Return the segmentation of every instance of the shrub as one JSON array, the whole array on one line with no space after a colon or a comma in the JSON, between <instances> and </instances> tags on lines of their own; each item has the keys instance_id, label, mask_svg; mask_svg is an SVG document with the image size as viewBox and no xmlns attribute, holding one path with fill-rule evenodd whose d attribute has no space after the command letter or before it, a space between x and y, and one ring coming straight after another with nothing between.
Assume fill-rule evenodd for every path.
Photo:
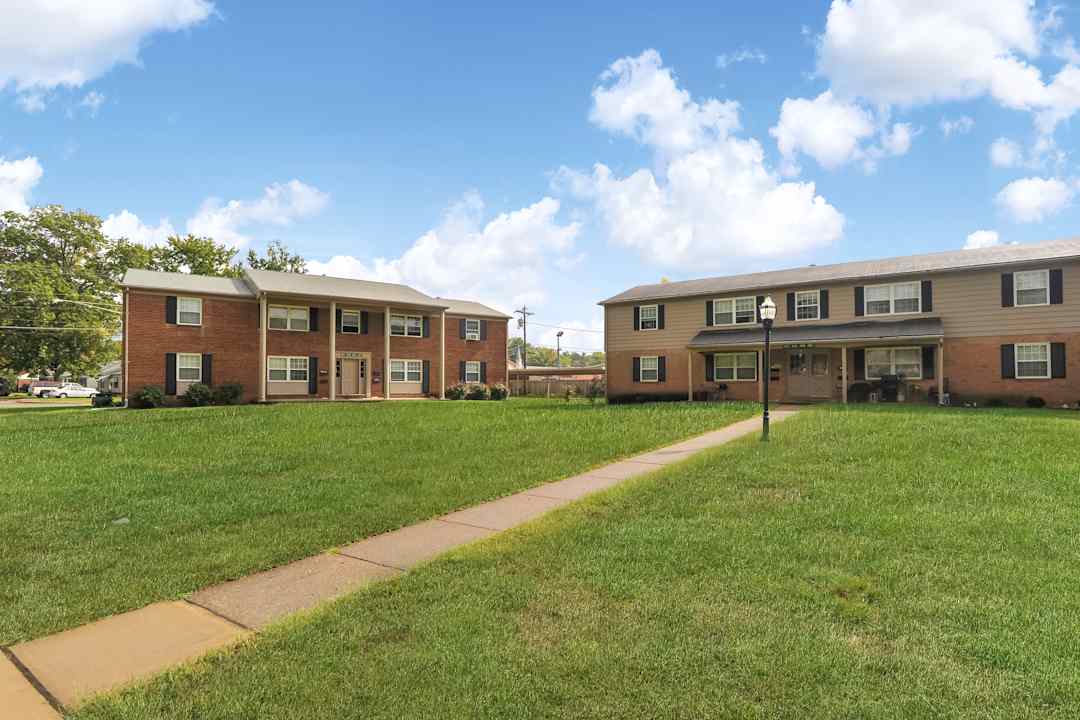
<instances>
[{"instance_id":1,"label":"shrub","mask_svg":"<svg viewBox=\"0 0 1080 720\"><path fill-rule=\"evenodd\" d=\"M164 404L165 396L162 388L155 386L144 386L133 398L133 407L140 408L157 408Z\"/></svg>"},{"instance_id":2,"label":"shrub","mask_svg":"<svg viewBox=\"0 0 1080 720\"><path fill-rule=\"evenodd\" d=\"M477 384L469 385L465 393L465 400L486 400L490 399L490 394L489 390L485 385Z\"/></svg>"},{"instance_id":3,"label":"shrub","mask_svg":"<svg viewBox=\"0 0 1080 720\"><path fill-rule=\"evenodd\" d=\"M236 383L225 383L214 388L211 395L211 402L216 405L231 405L239 403L243 393L243 385Z\"/></svg>"},{"instance_id":4,"label":"shrub","mask_svg":"<svg viewBox=\"0 0 1080 720\"><path fill-rule=\"evenodd\" d=\"M114 403L112 392L105 392L103 393L98 393L92 397L92 405L96 408L103 408L113 407Z\"/></svg>"},{"instance_id":5,"label":"shrub","mask_svg":"<svg viewBox=\"0 0 1080 720\"><path fill-rule=\"evenodd\" d=\"M504 400L508 398L510 394L509 388L505 385L500 383L495 384L490 386L490 399L495 401Z\"/></svg>"},{"instance_id":6,"label":"shrub","mask_svg":"<svg viewBox=\"0 0 1080 720\"><path fill-rule=\"evenodd\" d=\"M589 399L590 403L595 403L597 399L604 397L606 393L606 386L604 380L601 378L593 378L584 389L584 395Z\"/></svg>"},{"instance_id":7,"label":"shrub","mask_svg":"<svg viewBox=\"0 0 1080 720\"><path fill-rule=\"evenodd\" d=\"M462 400L466 398L467 386L461 383L457 383L448 387L445 392L445 398L452 400Z\"/></svg>"},{"instance_id":8,"label":"shrub","mask_svg":"<svg viewBox=\"0 0 1080 720\"><path fill-rule=\"evenodd\" d=\"M986 403L986 407L997 408L1006 407L1007 403L1004 399L1000 398L990 398Z\"/></svg>"},{"instance_id":9,"label":"shrub","mask_svg":"<svg viewBox=\"0 0 1080 720\"><path fill-rule=\"evenodd\" d=\"M573 397L577 394L577 389L571 385L567 385L564 391L564 400L569 403Z\"/></svg>"},{"instance_id":10,"label":"shrub","mask_svg":"<svg viewBox=\"0 0 1080 720\"><path fill-rule=\"evenodd\" d=\"M192 383L181 397L184 402L189 405L195 407L210 405L212 393L210 388L206 385L202 383Z\"/></svg>"},{"instance_id":11,"label":"shrub","mask_svg":"<svg viewBox=\"0 0 1080 720\"><path fill-rule=\"evenodd\" d=\"M1042 408L1046 406L1046 402L1043 398L1036 396L1031 396L1026 399L1025 404L1030 408Z\"/></svg>"}]
</instances>

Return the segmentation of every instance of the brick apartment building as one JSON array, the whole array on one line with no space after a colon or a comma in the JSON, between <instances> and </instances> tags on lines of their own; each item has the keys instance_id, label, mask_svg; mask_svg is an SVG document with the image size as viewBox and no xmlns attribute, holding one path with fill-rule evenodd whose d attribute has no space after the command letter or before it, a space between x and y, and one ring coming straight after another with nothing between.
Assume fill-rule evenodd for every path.
<instances>
[{"instance_id":1,"label":"brick apartment building","mask_svg":"<svg viewBox=\"0 0 1080 720\"><path fill-rule=\"evenodd\" d=\"M1015 402L1036 396L1053 405L1080 403L1080 239L1033 244L1001 246L639 286L604 300L608 395L612 399L646 396L762 398L765 377L769 378L771 399L784 401L849 400L849 391L857 385L871 393L880 387L883 377L900 380L900 394L907 400L933 400L941 388L955 401L1000 399ZM763 360L763 331L757 309L767 295L778 305L769 360Z\"/></svg>"},{"instance_id":2,"label":"brick apartment building","mask_svg":"<svg viewBox=\"0 0 1080 720\"><path fill-rule=\"evenodd\" d=\"M125 400L149 384L163 388L167 396L182 395L190 384L242 383L245 401L305 398L334 400L340 399L444 396L445 388L456 383L507 383L507 315L475 302L435 298L403 285L309 275L249 270L240 278L225 278L129 269L123 280L124 324L122 367Z\"/></svg>"}]
</instances>

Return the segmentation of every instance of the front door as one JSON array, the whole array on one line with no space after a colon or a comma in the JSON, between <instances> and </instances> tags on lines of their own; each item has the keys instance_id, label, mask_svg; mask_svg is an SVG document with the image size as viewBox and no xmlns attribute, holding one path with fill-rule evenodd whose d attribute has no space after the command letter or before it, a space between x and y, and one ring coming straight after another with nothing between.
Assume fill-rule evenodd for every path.
<instances>
[{"instance_id":1,"label":"front door","mask_svg":"<svg viewBox=\"0 0 1080 720\"><path fill-rule=\"evenodd\" d=\"M360 359L353 359L345 358L343 359L338 359L339 390L342 395L355 395L359 394L360 383L359 378L359 373Z\"/></svg>"},{"instance_id":2,"label":"front door","mask_svg":"<svg viewBox=\"0 0 1080 720\"><path fill-rule=\"evenodd\" d=\"M826 350L788 350L788 359L787 395L792 398L817 399L832 397L832 381L830 373L830 352Z\"/></svg>"}]
</instances>

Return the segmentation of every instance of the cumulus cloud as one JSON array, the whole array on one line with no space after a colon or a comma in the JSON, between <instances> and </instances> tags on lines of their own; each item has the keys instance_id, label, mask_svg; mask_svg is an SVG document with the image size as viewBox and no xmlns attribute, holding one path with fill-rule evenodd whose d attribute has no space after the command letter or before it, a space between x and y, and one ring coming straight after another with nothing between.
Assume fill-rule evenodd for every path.
<instances>
[{"instance_id":1,"label":"cumulus cloud","mask_svg":"<svg viewBox=\"0 0 1080 720\"><path fill-rule=\"evenodd\" d=\"M716 61L717 67L721 69L725 69L735 64L746 62L756 62L762 64L768 61L767 55L759 49L753 48L742 48L730 53L725 53L717 56Z\"/></svg>"},{"instance_id":2,"label":"cumulus cloud","mask_svg":"<svg viewBox=\"0 0 1080 720\"><path fill-rule=\"evenodd\" d=\"M950 118L942 117L939 123L939 128L944 136L947 138L955 134L960 135L969 133L973 128L975 123L974 119L969 116L964 115L954 119Z\"/></svg>"},{"instance_id":3,"label":"cumulus cloud","mask_svg":"<svg viewBox=\"0 0 1080 720\"><path fill-rule=\"evenodd\" d=\"M251 201L234 200L224 203L219 198L209 198L204 201L194 216L186 222L186 232L211 237L218 241L237 247L245 246L252 239L242 231L253 225L269 225L288 226L297 219L317 214L325 208L329 201L329 195L294 178L286 183L276 183L265 188L261 197Z\"/></svg>"},{"instance_id":4,"label":"cumulus cloud","mask_svg":"<svg viewBox=\"0 0 1080 720\"><path fill-rule=\"evenodd\" d=\"M966 239L963 249L977 249L991 247L1000 244L1000 237L998 232L991 230L978 230L969 234Z\"/></svg>"},{"instance_id":5,"label":"cumulus cloud","mask_svg":"<svg viewBox=\"0 0 1080 720\"><path fill-rule=\"evenodd\" d=\"M1038 222L1063 210L1070 204L1075 194L1076 184L1056 178L1029 177L1016 180L1009 183L998 193L995 199L998 205L1006 215L1017 222Z\"/></svg>"},{"instance_id":6,"label":"cumulus cloud","mask_svg":"<svg viewBox=\"0 0 1080 720\"><path fill-rule=\"evenodd\" d=\"M91 91L84 96L79 105L87 109L91 117L96 117L105 100L104 94L96 91Z\"/></svg>"},{"instance_id":7,"label":"cumulus cloud","mask_svg":"<svg viewBox=\"0 0 1080 720\"><path fill-rule=\"evenodd\" d=\"M43 175L43 169L36 157L29 156L20 160L7 161L0 155L0 212L9 211L24 213L29 210L29 197L32 190L38 183Z\"/></svg>"},{"instance_id":8,"label":"cumulus cloud","mask_svg":"<svg viewBox=\"0 0 1080 720\"><path fill-rule=\"evenodd\" d=\"M103 222L102 231L106 236L117 238L125 238L131 241L148 247L164 244L168 237L177 233L168 218L161 218L157 226L145 225L135 214L125 209L119 213L108 215Z\"/></svg>"},{"instance_id":9,"label":"cumulus cloud","mask_svg":"<svg viewBox=\"0 0 1080 720\"><path fill-rule=\"evenodd\" d=\"M593 204L611 243L636 250L649 262L686 269L729 268L746 258L789 256L834 242L843 233L844 216L819 195L812 182L785 182L766 165L762 146L754 139L743 139L732 134L739 128L738 103L715 99L695 100L681 87L654 49L637 56L618 59L603 73L593 93L592 123L612 132L633 138L655 152L656 170L640 169L621 178L605 164L597 162L589 173L562 167L554 178L555 187Z\"/></svg>"},{"instance_id":10,"label":"cumulus cloud","mask_svg":"<svg viewBox=\"0 0 1080 720\"><path fill-rule=\"evenodd\" d=\"M997 167L1009 168L1020 166L1023 162L1023 150L1019 144L1007 138L999 137L992 142L989 150L991 163Z\"/></svg>"},{"instance_id":11,"label":"cumulus cloud","mask_svg":"<svg viewBox=\"0 0 1080 720\"><path fill-rule=\"evenodd\" d=\"M485 223L483 200L478 193L470 192L448 209L439 225L425 233L397 258L378 257L368 260L349 255L335 256L326 261L308 261L308 271L312 273L407 284L432 295L475 299L506 311L519 303L540 303L546 298L546 273L549 263L570 255L580 231L577 221L562 225L557 218L560 202L548 196L531 205L511 212L502 213Z\"/></svg>"}]
</instances>

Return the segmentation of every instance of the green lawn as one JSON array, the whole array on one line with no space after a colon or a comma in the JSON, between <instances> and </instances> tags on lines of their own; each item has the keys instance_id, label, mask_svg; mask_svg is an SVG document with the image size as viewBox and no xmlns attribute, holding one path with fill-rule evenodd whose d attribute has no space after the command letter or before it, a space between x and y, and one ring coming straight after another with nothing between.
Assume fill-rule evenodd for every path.
<instances>
[{"instance_id":1,"label":"green lawn","mask_svg":"<svg viewBox=\"0 0 1080 720\"><path fill-rule=\"evenodd\" d=\"M517 399L504 403L431 403L298 404L147 411L15 410L0 415L0 645L37 637L166 598L174 598L217 582L290 561L368 536L579 472L592 466L725 425L754 413L753 405L660 404L634 407Z\"/></svg>"},{"instance_id":2,"label":"green lawn","mask_svg":"<svg viewBox=\"0 0 1080 720\"><path fill-rule=\"evenodd\" d=\"M80 709L79 720L412 718L1076 718L1080 711L1080 413L865 408L815 408L775 426L770 445L749 437L556 512L530 525L453 553L395 580L378 584L308 615L292 619L241 646Z\"/></svg>"}]
</instances>

